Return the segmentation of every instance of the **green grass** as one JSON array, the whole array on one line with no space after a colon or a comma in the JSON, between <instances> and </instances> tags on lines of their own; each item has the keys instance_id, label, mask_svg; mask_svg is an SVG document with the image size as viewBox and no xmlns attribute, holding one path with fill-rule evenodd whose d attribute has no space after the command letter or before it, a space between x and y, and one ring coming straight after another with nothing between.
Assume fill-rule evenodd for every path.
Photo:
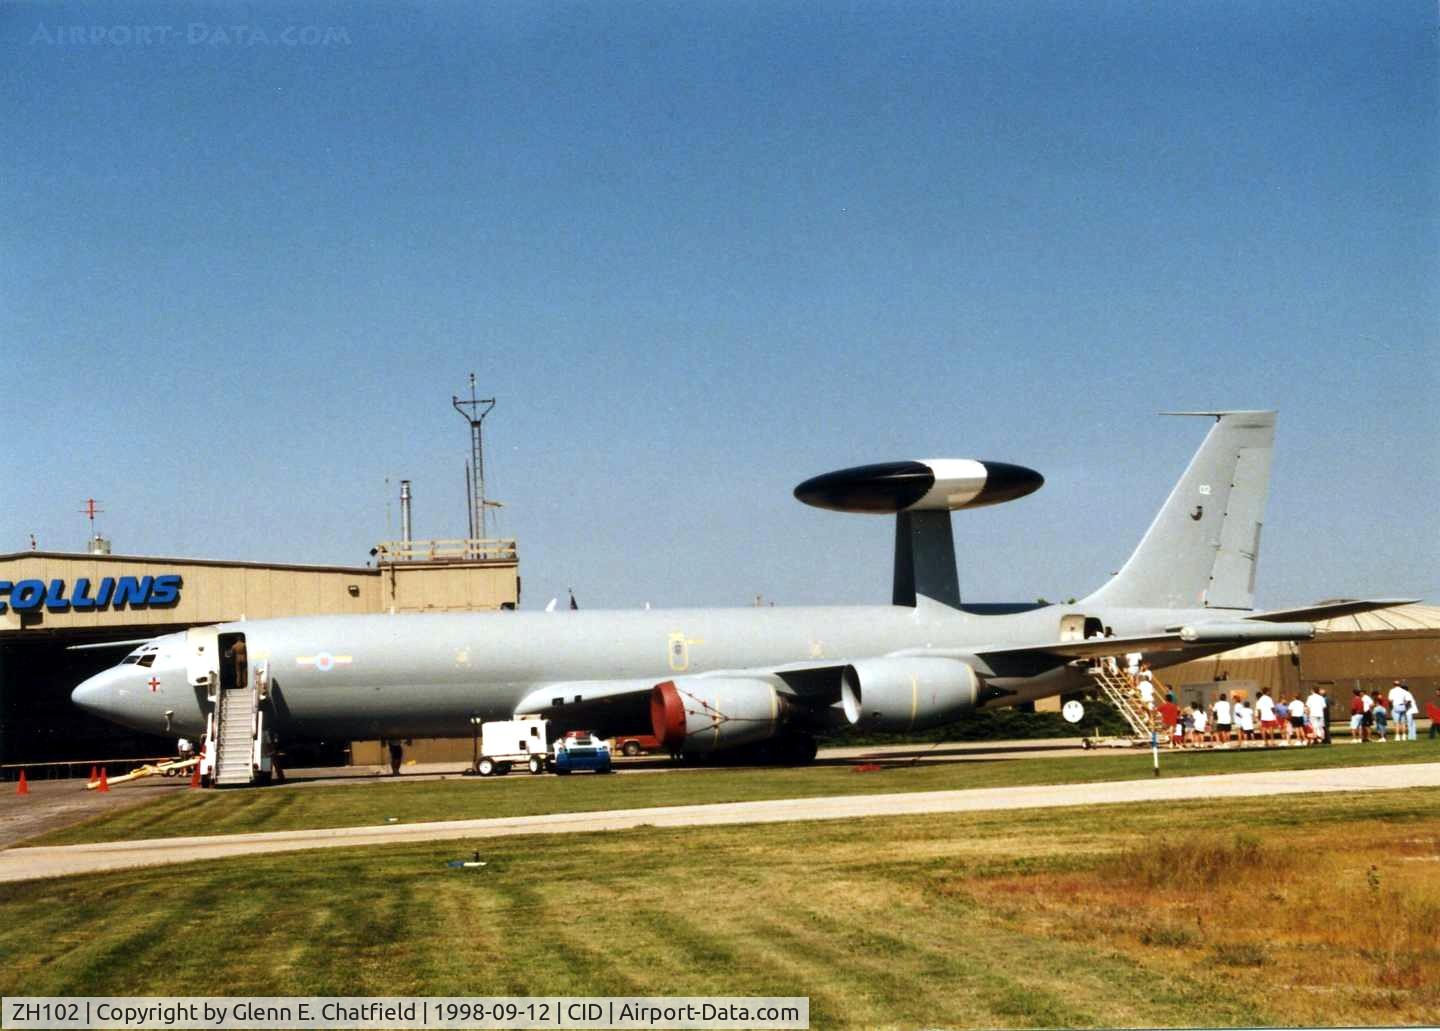
<instances>
[{"instance_id":1,"label":"green grass","mask_svg":"<svg viewBox=\"0 0 1440 1031\"><path fill-rule=\"evenodd\" d=\"M1031 759L996 758L977 761L886 765L878 771L857 774L850 766L779 769L739 769L536 778L521 774L498 779L398 780L319 786L314 785L239 791L185 791L168 794L152 803L47 834L25 844L59 844L383 824L392 818L404 823L753 800L1138 779L1151 776L1150 754L1137 751L1061 758ZM1440 746L1420 742L1406 746L1287 749L1161 754L1162 775L1169 777L1238 772L1440 761Z\"/></svg>"},{"instance_id":2,"label":"green grass","mask_svg":"<svg viewBox=\"0 0 1440 1031\"><path fill-rule=\"evenodd\" d=\"M1236 896L1239 915L1197 928L1176 916L1152 919L1146 942L1123 911L1082 922L1079 899L1138 877L1124 887L1154 901L1155 858L1144 851L1176 830L1172 804L1034 812L961 814L751 827L693 828L425 844L252 857L0 887L0 993L44 995L269 994L371 995L809 995L812 1027L1274 1026L1296 1023L1294 1001L1325 980L1299 1023L1421 1023L1440 1011L1434 983L1398 982L1375 994L1377 960L1346 937L1297 960L1280 925L1257 947L1256 898L1249 883ZM1295 873L1334 861L1330 896L1344 900L1370 869L1414 903L1440 908L1425 880L1440 854L1440 789L1369 794L1208 802L1187 806L1187 832L1207 835L1206 857L1182 882L1187 891L1218 864L1224 881L1261 860L1264 875L1297 853ZM488 867L454 871L443 864L479 844Z\"/></svg>"}]
</instances>

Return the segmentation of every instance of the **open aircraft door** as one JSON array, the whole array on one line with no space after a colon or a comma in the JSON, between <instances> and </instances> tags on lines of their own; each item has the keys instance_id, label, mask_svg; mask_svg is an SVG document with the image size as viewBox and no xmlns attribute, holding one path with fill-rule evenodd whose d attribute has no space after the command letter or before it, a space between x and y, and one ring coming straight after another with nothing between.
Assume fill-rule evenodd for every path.
<instances>
[{"instance_id":1,"label":"open aircraft door","mask_svg":"<svg viewBox=\"0 0 1440 1031\"><path fill-rule=\"evenodd\" d=\"M186 641L187 681L192 687L208 687L208 692L212 697L219 678L219 654L218 627L211 626L187 629Z\"/></svg>"},{"instance_id":2,"label":"open aircraft door","mask_svg":"<svg viewBox=\"0 0 1440 1031\"><path fill-rule=\"evenodd\" d=\"M215 708L219 686L220 657L217 626L189 628L186 632L186 681L194 688L204 688L206 707L206 727L200 750L200 769L201 783L208 786L213 782L216 750L215 745L216 722Z\"/></svg>"}]
</instances>

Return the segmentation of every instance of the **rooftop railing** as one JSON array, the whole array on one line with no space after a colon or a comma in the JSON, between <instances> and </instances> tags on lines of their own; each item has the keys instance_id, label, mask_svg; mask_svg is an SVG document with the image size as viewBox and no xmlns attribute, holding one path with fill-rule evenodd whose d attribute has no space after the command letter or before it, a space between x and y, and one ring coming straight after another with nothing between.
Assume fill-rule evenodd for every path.
<instances>
[{"instance_id":1,"label":"rooftop railing","mask_svg":"<svg viewBox=\"0 0 1440 1031\"><path fill-rule=\"evenodd\" d=\"M379 564L402 563L489 562L517 562L518 558L516 538L473 539L441 539L381 542L376 548L376 559Z\"/></svg>"}]
</instances>

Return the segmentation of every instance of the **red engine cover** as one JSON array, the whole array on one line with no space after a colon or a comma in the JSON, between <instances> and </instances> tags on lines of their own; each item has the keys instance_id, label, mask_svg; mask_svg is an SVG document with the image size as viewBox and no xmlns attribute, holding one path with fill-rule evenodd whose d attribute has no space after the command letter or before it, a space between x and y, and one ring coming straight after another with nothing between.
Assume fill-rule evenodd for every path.
<instances>
[{"instance_id":1,"label":"red engine cover","mask_svg":"<svg viewBox=\"0 0 1440 1031\"><path fill-rule=\"evenodd\" d=\"M679 751L685 743L687 726L684 704L673 681L667 681L654 686L650 701L650 709L653 731L662 748L668 751Z\"/></svg>"}]
</instances>

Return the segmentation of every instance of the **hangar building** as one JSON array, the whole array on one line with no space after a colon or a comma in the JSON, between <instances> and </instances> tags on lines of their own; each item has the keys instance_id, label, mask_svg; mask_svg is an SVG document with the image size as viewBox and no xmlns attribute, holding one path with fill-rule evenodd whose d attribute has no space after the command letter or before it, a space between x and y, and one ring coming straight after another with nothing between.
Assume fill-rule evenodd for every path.
<instances>
[{"instance_id":1,"label":"hangar building","mask_svg":"<svg viewBox=\"0 0 1440 1031\"><path fill-rule=\"evenodd\" d=\"M1440 704L1440 606L1414 604L1317 621L1315 639L1296 643L1272 642L1251 645L1166 669L1161 676L1166 684L1177 686L1177 699L1188 703L1193 695L1209 698L1217 685L1253 693L1267 686L1273 696L1288 698L1324 685L1347 714L1351 689L1388 691L1394 679L1405 679L1422 708L1431 701Z\"/></svg>"},{"instance_id":2,"label":"hangar building","mask_svg":"<svg viewBox=\"0 0 1440 1031\"><path fill-rule=\"evenodd\" d=\"M85 714L70 702L69 693L80 681L118 662L124 651L121 647L71 650L72 646L139 640L191 627L245 619L326 614L439 611L482 611L516 607L520 596L518 556L515 539L418 540L377 545L373 564L357 567L295 565L109 554L102 538L85 554L32 551L0 555L0 765L150 757L173 754L175 740L135 732ZM349 742L311 743L311 758L328 763L345 763Z\"/></svg>"}]
</instances>

